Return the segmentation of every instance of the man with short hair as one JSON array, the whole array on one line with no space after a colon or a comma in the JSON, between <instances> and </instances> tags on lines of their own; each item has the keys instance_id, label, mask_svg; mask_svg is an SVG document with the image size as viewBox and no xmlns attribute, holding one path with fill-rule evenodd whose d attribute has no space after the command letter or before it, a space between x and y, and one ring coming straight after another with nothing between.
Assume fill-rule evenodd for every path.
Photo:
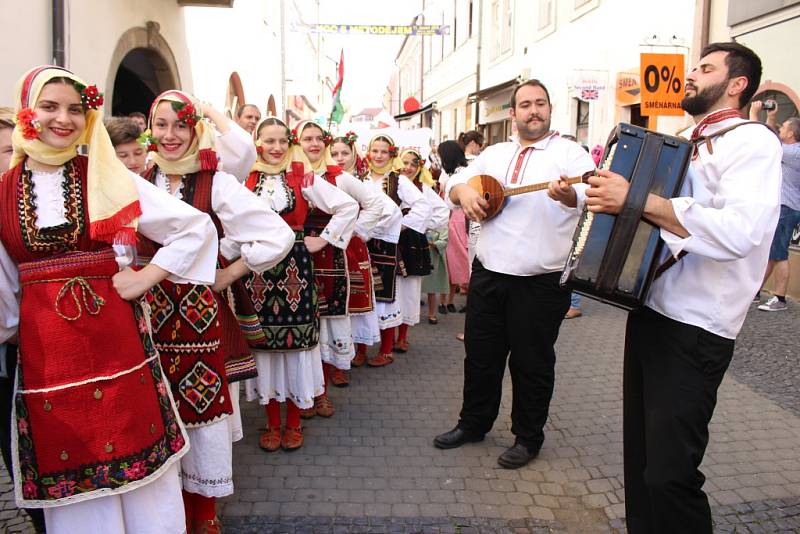
<instances>
[{"instance_id":1,"label":"man with short hair","mask_svg":"<svg viewBox=\"0 0 800 534\"><path fill-rule=\"evenodd\" d=\"M626 334L623 379L624 477L627 527L629 534L674 533L712 534L712 521L708 499L702 488L705 478L699 470L709 438L708 427L716 404L717 390L733 356L734 343L762 277L779 212L781 148L775 136L766 126L744 122L740 110L749 102L761 82L761 61L753 51L738 43L712 43L701 52L699 63L687 76L682 107L697 123L691 136L697 143L683 188L678 198L667 199L653 194L648 195L642 218L659 227L667 250L677 261L653 282L644 307L629 313ZM586 193L586 205L591 212L620 213L630 187L624 176L603 170L589 180L591 187Z\"/></svg>"},{"instance_id":2,"label":"man with short hair","mask_svg":"<svg viewBox=\"0 0 800 534\"><path fill-rule=\"evenodd\" d=\"M250 104L244 104L239 107L236 113L236 120L237 124L249 133L252 134L261 118L260 112L257 106Z\"/></svg>"},{"instance_id":3,"label":"man with short hair","mask_svg":"<svg viewBox=\"0 0 800 534\"><path fill-rule=\"evenodd\" d=\"M779 135L782 145L783 153L781 163L782 179L780 215L771 246L764 283L774 274L774 287L773 296L764 303L758 306L759 311L782 311L787 309L785 296L788 288L790 269L788 258L788 251L793 231L800 225L800 117L791 117L782 124L779 130Z\"/></svg>"},{"instance_id":4,"label":"man with short hair","mask_svg":"<svg viewBox=\"0 0 800 534\"><path fill-rule=\"evenodd\" d=\"M559 278L569 252L586 185L572 187L558 181L561 176L580 176L595 168L591 158L578 144L564 139L550 129L552 108L546 87L539 80L529 80L516 88L511 99L510 117L516 122L519 135L509 141L489 146L464 169L448 180L445 197L455 206L460 206L467 218L479 221L486 216L487 201L466 182L476 175L491 175L508 188L550 182L550 190L509 197L501 213L482 223L469 286L465 326L465 348L463 400L459 421L454 429L435 437L434 446L443 449L455 448L472 441L480 441L492 427L500 408L503 378L507 358L511 376L513 396L511 416L515 444L500 455L497 462L504 468L515 469L525 465L538 454L544 440L544 428L554 387L555 343L561 323L570 305L570 291L559 286ZM564 204L549 201L548 194Z\"/></svg>"},{"instance_id":5,"label":"man with short hair","mask_svg":"<svg viewBox=\"0 0 800 534\"><path fill-rule=\"evenodd\" d=\"M140 133L144 131L147 127L147 118L144 113L138 111L134 111L128 115L128 118L132 119L138 127L140 131Z\"/></svg>"}]
</instances>

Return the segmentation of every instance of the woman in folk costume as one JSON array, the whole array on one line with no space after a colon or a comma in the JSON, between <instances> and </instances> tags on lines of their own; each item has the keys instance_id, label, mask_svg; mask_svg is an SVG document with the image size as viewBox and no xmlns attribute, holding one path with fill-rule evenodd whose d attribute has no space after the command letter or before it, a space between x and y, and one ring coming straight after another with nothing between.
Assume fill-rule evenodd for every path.
<instances>
[{"instance_id":1,"label":"woman in folk costume","mask_svg":"<svg viewBox=\"0 0 800 534\"><path fill-rule=\"evenodd\" d=\"M423 195L424 202L428 205L428 216L424 222L424 231L420 232L409 228L402 233L398 247L404 270L403 275L398 281L401 296L400 303L403 323L398 328L398 334L393 351L402 353L408 350L407 334L409 327L419 323L422 280L432 272L431 251L425 232L429 230L437 230L446 227L450 210L433 188L436 184L429 171L425 166L425 161L416 150L409 149L403 151L398 158L402 166L401 171Z\"/></svg>"},{"instance_id":2,"label":"woman in folk costume","mask_svg":"<svg viewBox=\"0 0 800 534\"><path fill-rule=\"evenodd\" d=\"M68 70L44 65L26 73L16 87L17 124L13 133L14 154L11 167L0 179L0 300L19 297L18 314L0 330L0 342L10 338L18 328L19 356L12 434L16 500L19 506L44 508L48 533L182 533L186 531L177 461L188 451L188 441L160 365L141 296L169 275L175 279L213 283L217 248L215 231L208 216L180 202L127 170L117 159L97 108L103 95ZM149 265L139 271L129 268L132 254L125 253L135 241L137 233L163 244ZM76 155L78 144L88 147L88 157Z\"/></svg>"},{"instance_id":3,"label":"woman in folk costume","mask_svg":"<svg viewBox=\"0 0 800 534\"><path fill-rule=\"evenodd\" d=\"M375 227L383 227L394 215L396 207L389 199L351 174L342 170L333 159L330 152L331 136L315 123L306 121L296 127L300 144L309 160L317 177L324 179L336 186L358 202L360 209L356 223L355 235L351 239L345 252L341 252L330 246L314 254L315 273L320 294L321 326L320 345L327 386L327 379L339 386L347 385L349 381L347 374L354 356L351 322L348 316L349 312L364 313L373 309L371 270L368 253L364 240L368 240ZM330 216L314 209L306 222L306 228L312 236L318 234L328 223ZM319 416L332 413L330 401L325 393L323 399L317 398L315 402ZM330 268L344 265L344 285ZM331 258L342 257L331 265ZM388 201L383 203L382 196Z\"/></svg>"},{"instance_id":4,"label":"woman in folk costume","mask_svg":"<svg viewBox=\"0 0 800 534\"><path fill-rule=\"evenodd\" d=\"M398 150L393 140L387 135L377 135L371 140L368 146L367 158L370 171L363 179L377 190L382 191L405 213L402 218L402 228L398 240L403 241L403 234L409 231L419 234L422 238L422 245L427 253L427 242L423 234L427 228L427 223L430 217L431 208L421 192L404 176L394 171L402 166L397 158ZM378 355L366 362L372 366L383 366L394 362L392 353L394 344L395 327L403 325L403 315L401 310L402 292L399 281L403 266L398 255L398 243L389 238L385 239L375 237L367 243L375 276L376 312L380 328L381 343ZM360 357L357 352L356 361Z\"/></svg>"},{"instance_id":5,"label":"woman in folk costume","mask_svg":"<svg viewBox=\"0 0 800 534\"><path fill-rule=\"evenodd\" d=\"M251 318L239 317L249 328L248 337L256 359L258 377L247 381L247 400L258 398L260 403L266 406L267 430L261 435L259 445L266 451L297 449L303 444L303 437L300 425L300 410L314 407L314 399L325 392L319 344L319 313L312 255L330 245L344 250L354 230L359 205L345 193L324 179L316 178L307 159L284 123L277 118L267 117L259 123L254 133L260 155L245 185L286 221L295 233L294 247L277 266L263 273L251 273L245 280L247 302L255 310ZM311 205L332 217L318 236L305 236L304 229ZM281 429L280 405L283 401L287 404L285 428Z\"/></svg>"},{"instance_id":6,"label":"woman in folk costume","mask_svg":"<svg viewBox=\"0 0 800 534\"><path fill-rule=\"evenodd\" d=\"M220 528L215 509L216 498L232 494L232 435L241 426L238 408L238 384L229 385L225 362L238 362L237 369L250 361L253 371L256 366L238 323L221 292L250 271L261 272L277 264L293 246L293 233L283 221L231 175L218 170L212 127L203 118L199 102L185 92L170 90L159 95L152 104L149 117L153 165L144 177L154 185L211 216L221 240L219 264L214 285L161 283L146 295L150 304L155 341L181 417L188 429L191 451L180 461L187 524L195 533L218 532ZM139 248L140 256L148 256L152 247L143 239Z\"/></svg>"},{"instance_id":7,"label":"woman in folk costume","mask_svg":"<svg viewBox=\"0 0 800 534\"><path fill-rule=\"evenodd\" d=\"M365 364L367 346L380 342L380 327L376 311L375 285L380 281L380 277L373 278L373 269L366 243L373 239L377 239L396 244L399 238L402 215L398 206L383 192L372 187L368 188L377 194L382 204L382 214L379 221L369 230L357 223L356 235L352 238L347 250L348 270L350 278L350 299L348 303L348 312L351 325L352 339L357 349L352 364L356 366ZM356 149L357 135L351 131L342 136L334 138L329 148L332 159L345 171L361 179L369 172L366 160L361 158ZM348 383L350 375L344 375Z\"/></svg>"}]
</instances>

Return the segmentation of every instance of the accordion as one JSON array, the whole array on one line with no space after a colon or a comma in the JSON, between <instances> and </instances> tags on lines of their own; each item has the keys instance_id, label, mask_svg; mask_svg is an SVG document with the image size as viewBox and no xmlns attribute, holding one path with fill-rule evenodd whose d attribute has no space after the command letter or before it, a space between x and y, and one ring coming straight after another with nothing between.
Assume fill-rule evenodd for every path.
<instances>
[{"instance_id":1,"label":"accordion","mask_svg":"<svg viewBox=\"0 0 800 534\"><path fill-rule=\"evenodd\" d=\"M675 197L681 189L693 151L693 143L681 138L669 136L623 123L616 128L608 142L601 167L624 176L630 183L629 192L620 213L616 215L589 212L585 207L574 234L573 243L560 281L563 285L592 298L629 310L642 306L660 265L664 243L660 238L660 229L641 218L648 195L652 193L667 198Z\"/></svg>"}]
</instances>

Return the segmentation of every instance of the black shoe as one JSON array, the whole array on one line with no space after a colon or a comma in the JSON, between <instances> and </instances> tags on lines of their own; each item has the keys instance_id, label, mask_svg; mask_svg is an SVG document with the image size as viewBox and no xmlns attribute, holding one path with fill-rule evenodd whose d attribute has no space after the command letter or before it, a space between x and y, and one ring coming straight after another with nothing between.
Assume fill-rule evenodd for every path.
<instances>
[{"instance_id":1,"label":"black shoe","mask_svg":"<svg viewBox=\"0 0 800 534\"><path fill-rule=\"evenodd\" d=\"M447 305L447 311L451 313L456 313L457 311L457 310L454 304L453 305L452 303Z\"/></svg>"},{"instance_id":2,"label":"black shoe","mask_svg":"<svg viewBox=\"0 0 800 534\"><path fill-rule=\"evenodd\" d=\"M514 445L502 453L498 458L498 464L507 469L517 469L526 465L539 454L539 448L530 448L517 441Z\"/></svg>"},{"instance_id":3,"label":"black shoe","mask_svg":"<svg viewBox=\"0 0 800 534\"><path fill-rule=\"evenodd\" d=\"M438 307L438 310L439 314L446 314L448 313L448 309L442 304L441 303Z\"/></svg>"},{"instance_id":4,"label":"black shoe","mask_svg":"<svg viewBox=\"0 0 800 534\"><path fill-rule=\"evenodd\" d=\"M466 313L467 309L467 308L466 304L458 309L458 313Z\"/></svg>"},{"instance_id":5,"label":"black shoe","mask_svg":"<svg viewBox=\"0 0 800 534\"><path fill-rule=\"evenodd\" d=\"M468 434L458 427L457 427L452 430L439 435L435 437L434 442L435 447L442 449L450 449L459 447L467 443L483 441L485 435L480 435Z\"/></svg>"}]
</instances>

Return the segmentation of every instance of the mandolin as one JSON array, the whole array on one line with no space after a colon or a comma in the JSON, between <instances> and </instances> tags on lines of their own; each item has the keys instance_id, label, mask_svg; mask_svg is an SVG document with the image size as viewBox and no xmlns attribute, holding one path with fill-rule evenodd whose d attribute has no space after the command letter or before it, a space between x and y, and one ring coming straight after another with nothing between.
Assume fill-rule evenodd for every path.
<instances>
[{"instance_id":1,"label":"mandolin","mask_svg":"<svg viewBox=\"0 0 800 534\"><path fill-rule=\"evenodd\" d=\"M549 182L544 182L513 188L505 188L501 182L489 175L477 175L468 180L467 185L480 194L488 203L488 207L484 209L486 216L481 222L486 221L496 216L504 207L506 198L517 195L532 192L545 190L549 187ZM572 185L584 182L596 172L593 170L585 173L582 176L566 178L564 180L567 184Z\"/></svg>"}]
</instances>

